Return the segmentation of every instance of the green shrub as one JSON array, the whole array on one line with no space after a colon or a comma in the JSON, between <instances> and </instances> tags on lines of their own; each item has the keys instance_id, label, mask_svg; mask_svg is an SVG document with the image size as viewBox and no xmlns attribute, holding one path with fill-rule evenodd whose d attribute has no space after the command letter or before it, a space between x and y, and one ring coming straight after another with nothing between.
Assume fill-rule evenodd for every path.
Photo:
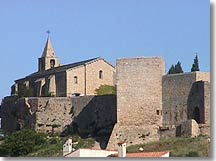
<instances>
[{"instance_id":1,"label":"green shrub","mask_svg":"<svg viewBox=\"0 0 216 161\"><path fill-rule=\"evenodd\" d=\"M97 95L102 95L115 94L116 96L116 87L108 85L102 85L97 89L95 91Z\"/></svg>"},{"instance_id":2,"label":"green shrub","mask_svg":"<svg viewBox=\"0 0 216 161\"><path fill-rule=\"evenodd\" d=\"M190 151L187 155L186 153L186 157L199 157L199 156L198 152L194 151Z\"/></svg>"},{"instance_id":3,"label":"green shrub","mask_svg":"<svg viewBox=\"0 0 216 161\"><path fill-rule=\"evenodd\" d=\"M18 96L19 98L26 97L30 97L34 96L34 92L32 88L31 87L27 87L24 85L19 85Z\"/></svg>"},{"instance_id":4,"label":"green shrub","mask_svg":"<svg viewBox=\"0 0 216 161\"><path fill-rule=\"evenodd\" d=\"M0 145L0 156L13 156L11 157L23 156L31 152L39 149L42 145L46 144L46 136L45 134L37 133L35 131L28 129L23 129L23 130L16 132L6 137L3 143L3 144Z\"/></svg>"}]
</instances>

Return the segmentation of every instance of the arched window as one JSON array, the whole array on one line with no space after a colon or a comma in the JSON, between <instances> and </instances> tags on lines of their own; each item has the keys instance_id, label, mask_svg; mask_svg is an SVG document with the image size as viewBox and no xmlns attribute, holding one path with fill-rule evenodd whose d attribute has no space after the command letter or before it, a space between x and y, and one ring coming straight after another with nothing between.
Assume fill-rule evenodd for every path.
<instances>
[{"instance_id":1,"label":"arched window","mask_svg":"<svg viewBox=\"0 0 216 161\"><path fill-rule=\"evenodd\" d=\"M99 72L99 79L103 79L103 71L101 69Z\"/></svg>"},{"instance_id":2,"label":"arched window","mask_svg":"<svg viewBox=\"0 0 216 161\"><path fill-rule=\"evenodd\" d=\"M51 68L55 67L55 61L56 60L52 59L50 61L50 66Z\"/></svg>"},{"instance_id":3,"label":"arched window","mask_svg":"<svg viewBox=\"0 0 216 161\"><path fill-rule=\"evenodd\" d=\"M74 76L74 83L77 84L78 84L78 80L77 76Z\"/></svg>"}]
</instances>

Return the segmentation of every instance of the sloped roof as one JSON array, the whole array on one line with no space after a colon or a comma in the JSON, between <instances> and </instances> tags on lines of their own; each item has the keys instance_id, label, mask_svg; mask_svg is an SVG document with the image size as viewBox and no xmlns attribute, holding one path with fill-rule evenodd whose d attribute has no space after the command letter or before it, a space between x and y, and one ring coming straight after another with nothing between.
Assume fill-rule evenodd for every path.
<instances>
[{"instance_id":1,"label":"sloped roof","mask_svg":"<svg viewBox=\"0 0 216 161\"><path fill-rule=\"evenodd\" d=\"M167 153L169 152L166 151L164 152L147 152L133 153L128 153L127 152L126 157L135 157L133 158L137 157L135 158L140 157L160 157L166 154Z\"/></svg>"},{"instance_id":2,"label":"sloped roof","mask_svg":"<svg viewBox=\"0 0 216 161\"><path fill-rule=\"evenodd\" d=\"M102 59L103 60L102 58L98 57L95 58L86 60L77 62L70 64L64 65L57 67L51 68L47 70L33 73L23 78L17 80L14 82L19 81L21 81L19 80L35 77L40 76L42 77L46 75L53 74L58 72L65 71L68 69L77 67L82 66L85 64L87 64L95 61L98 60Z\"/></svg>"}]
</instances>

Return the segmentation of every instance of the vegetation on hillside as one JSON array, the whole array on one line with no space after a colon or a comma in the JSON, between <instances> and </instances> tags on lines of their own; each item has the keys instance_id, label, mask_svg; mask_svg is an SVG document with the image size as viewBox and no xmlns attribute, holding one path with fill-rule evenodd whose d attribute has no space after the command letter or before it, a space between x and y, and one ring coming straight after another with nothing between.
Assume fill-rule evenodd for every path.
<instances>
[{"instance_id":1,"label":"vegetation on hillside","mask_svg":"<svg viewBox=\"0 0 216 161\"><path fill-rule=\"evenodd\" d=\"M73 146L75 149L84 148L89 148L94 146L94 144L95 140L90 138L86 139L83 139L76 135L64 137L60 137L60 136L54 134L50 136L46 134L42 133L38 133L33 130L29 129L23 129L5 137L1 142L0 149L0 156L4 157L9 156L15 157L22 156L46 157L54 157L58 156L62 157L63 153L62 151L63 145L65 142L69 137L73 139L73 142L77 142L77 144Z\"/></svg>"},{"instance_id":2,"label":"vegetation on hillside","mask_svg":"<svg viewBox=\"0 0 216 161\"><path fill-rule=\"evenodd\" d=\"M1 138L0 151L0 157L11 156L16 157L20 156L43 157L62 157L62 149L63 145L68 138L72 138L73 142L73 148L77 149L82 148L90 148L94 146L95 140L91 138L86 139L82 139L80 136L76 135L61 137L56 134L50 136L46 134L42 133L38 133L32 130L28 129L23 129L5 137L3 141ZM166 140L156 141L158 142L152 142L144 144L134 145L127 147L127 152L133 153L134 152L140 152L139 150L142 146L143 152L162 151L170 151L170 157L208 157L210 150L210 143L207 141L208 137L206 136L198 136L200 137L192 138L184 137L174 138Z\"/></svg>"},{"instance_id":3,"label":"vegetation on hillside","mask_svg":"<svg viewBox=\"0 0 216 161\"><path fill-rule=\"evenodd\" d=\"M33 130L25 129L24 130L16 132L6 137L3 142L0 146L0 156L10 156L14 157L19 156L23 156L33 151L40 149L43 144L46 144L46 136L43 134L34 132Z\"/></svg>"},{"instance_id":4,"label":"vegetation on hillside","mask_svg":"<svg viewBox=\"0 0 216 161\"><path fill-rule=\"evenodd\" d=\"M144 150L142 151L146 152L159 151L170 151L170 156L173 157L207 157L209 156L210 148L210 144L207 140L208 137L204 136L200 136L196 138L192 138L182 137L176 138L154 142L149 143L145 144L134 145L130 146L127 148L127 152L133 153L134 152L140 152L139 149L141 146Z\"/></svg>"},{"instance_id":5,"label":"vegetation on hillside","mask_svg":"<svg viewBox=\"0 0 216 161\"><path fill-rule=\"evenodd\" d=\"M102 85L97 89L95 91L97 95L103 95L116 94L116 87L108 85Z\"/></svg>"}]
</instances>

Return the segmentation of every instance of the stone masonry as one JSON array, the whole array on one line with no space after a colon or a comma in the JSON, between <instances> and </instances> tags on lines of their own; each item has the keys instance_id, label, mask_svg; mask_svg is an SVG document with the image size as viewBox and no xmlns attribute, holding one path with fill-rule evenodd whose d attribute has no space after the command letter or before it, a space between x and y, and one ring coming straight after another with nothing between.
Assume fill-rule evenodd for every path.
<instances>
[{"instance_id":1,"label":"stone masonry","mask_svg":"<svg viewBox=\"0 0 216 161\"><path fill-rule=\"evenodd\" d=\"M154 57L156 58L144 58L122 59L117 60L117 123L114 128L108 145L108 149L116 148L117 142L126 140L128 147L129 145L138 144L144 142L159 140L158 132L159 128L162 124L162 75L164 75L165 69L164 62L162 58Z\"/></svg>"},{"instance_id":2,"label":"stone masonry","mask_svg":"<svg viewBox=\"0 0 216 161\"><path fill-rule=\"evenodd\" d=\"M67 73L67 79L66 84L67 82L66 88L67 86L66 92L67 90L67 96L71 96L73 92L74 93L80 93L84 95L95 95L95 90L101 86L99 85L114 85L114 82L113 77L115 72L115 68L110 65L109 63L104 63L106 62L102 59L99 59L93 62L89 63L88 63L85 65L77 68L73 68L66 71ZM78 82L76 85L74 82L74 77L77 76L77 80ZM99 78L99 72L102 71L102 79Z\"/></svg>"},{"instance_id":3,"label":"stone masonry","mask_svg":"<svg viewBox=\"0 0 216 161\"><path fill-rule=\"evenodd\" d=\"M210 131L206 130L202 130L205 128L209 128L210 124L210 77L209 73L197 72L192 72L190 73L184 73L168 75L163 76L163 129L180 128L182 127L181 124L185 124L189 119L193 119L200 125L202 129L200 133L203 134L210 134ZM176 134L179 135L181 134Z\"/></svg>"},{"instance_id":4,"label":"stone masonry","mask_svg":"<svg viewBox=\"0 0 216 161\"><path fill-rule=\"evenodd\" d=\"M68 125L75 121L79 128L84 131L94 124L93 128L101 129L106 130L109 126L113 126L116 122L116 96L110 95L104 96L92 96L70 97L29 97L18 99L14 99L14 97L5 97L1 105L0 116L2 119L2 129L8 132L13 132L26 127L34 128L36 131L48 133L55 132L59 133L63 132Z\"/></svg>"}]
</instances>

